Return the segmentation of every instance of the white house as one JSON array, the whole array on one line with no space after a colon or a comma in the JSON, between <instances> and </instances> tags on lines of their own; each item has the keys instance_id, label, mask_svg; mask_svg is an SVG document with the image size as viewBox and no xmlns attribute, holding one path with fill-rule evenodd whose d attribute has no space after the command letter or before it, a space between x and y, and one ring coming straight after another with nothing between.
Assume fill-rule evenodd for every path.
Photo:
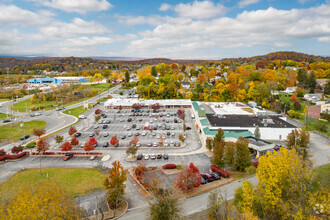
<instances>
[{"instance_id":1,"label":"white house","mask_svg":"<svg viewBox=\"0 0 330 220\"><path fill-rule=\"evenodd\" d=\"M292 94L296 91L297 87L287 87L286 90L283 91L283 93L290 94Z\"/></svg>"}]
</instances>

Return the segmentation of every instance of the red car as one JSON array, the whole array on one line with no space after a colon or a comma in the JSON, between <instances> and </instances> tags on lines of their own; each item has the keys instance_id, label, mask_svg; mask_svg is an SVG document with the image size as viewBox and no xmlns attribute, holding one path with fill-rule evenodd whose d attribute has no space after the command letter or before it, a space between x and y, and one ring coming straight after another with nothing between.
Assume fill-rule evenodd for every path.
<instances>
[{"instance_id":1,"label":"red car","mask_svg":"<svg viewBox=\"0 0 330 220\"><path fill-rule=\"evenodd\" d=\"M204 180L208 182L212 182L213 180L212 176L211 175L206 173L202 173L201 175Z\"/></svg>"},{"instance_id":2,"label":"red car","mask_svg":"<svg viewBox=\"0 0 330 220\"><path fill-rule=\"evenodd\" d=\"M65 161L66 161L72 158L73 156L73 154L71 153L69 153L65 155L65 157L61 158Z\"/></svg>"}]
</instances>

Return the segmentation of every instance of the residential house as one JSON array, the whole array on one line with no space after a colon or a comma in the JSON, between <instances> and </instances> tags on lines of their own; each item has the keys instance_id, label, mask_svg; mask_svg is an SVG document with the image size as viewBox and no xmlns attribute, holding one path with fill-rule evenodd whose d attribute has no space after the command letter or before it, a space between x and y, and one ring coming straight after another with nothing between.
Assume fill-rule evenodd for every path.
<instances>
[{"instance_id":1,"label":"residential house","mask_svg":"<svg viewBox=\"0 0 330 220\"><path fill-rule=\"evenodd\" d=\"M322 97L322 93L317 93L315 94L306 94L304 95L304 99L307 101L314 102L319 101Z\"/></svg>"},{"instance_id":2,"label":"residential house","mask_svg":"<svg viewBox=\"0 0 330 220\"><path fill-rule=\"evenodd\" d=\"M296 91L297 87L287 87L286 90L283 91L283 93L290 94L292 94Z\"/></svg>"},{"instance_id":3,"label":"residential house","mask_svg":"<svg viewBox=\"0 0 330 220\"><path fill-rule=\"evenodd\" d=\"M189 89L190 87L190 82L182 82L182 87L186 89Z\"/></svg>"}]
</instances>

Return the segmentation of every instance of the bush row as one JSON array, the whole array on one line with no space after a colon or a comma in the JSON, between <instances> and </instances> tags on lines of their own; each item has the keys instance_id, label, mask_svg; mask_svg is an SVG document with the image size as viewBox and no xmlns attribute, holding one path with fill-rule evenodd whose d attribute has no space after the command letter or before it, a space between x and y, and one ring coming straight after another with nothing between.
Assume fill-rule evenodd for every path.
<instances>
[{"instance_id":1,"label":"bush row","mask_svg":"<svg viewBox=\"0 0 330 220\"><path fill-rule=\"evenodd\" d=\"M17 155L7 155L7 154L3 156L0 157L0 161L9 160L18 159L23 157L29 154L29 152L23 152Z\"/></svg>"},{"instance_id":2,"label":"bush row","mask_svg":"<svg viewBox=\"0 0 330 220\"><path fill-rule=\"evenodd\" d=\"M225 178L228 178L229 177L229 173L218 167L214 165L211 165L211 171L214 172L218 173L219 175Z\"/></svg>"},{"instance_id":3,"label":"bush row","mask_svg":"<svg viewBox=\"0 0 330 220\"><path fill-rule=\"evenodd\" d=\"M74 155L102 155L102 153L98 152L92 152L88 153L82 152L45 152L41 155L64 155L68 153L72 153ZM40 155L36 152L33 152L32 155Z\"/></svg>"},{"instance_id":4,"label":"bush row","mask_svg":"<svg viewBox=\"0 0 330 220\"><path fill-rule=\"evenodd\" d=\"M176 169L177 168L176 164L166 164L161 167L164 169Z\"/></svg>"}]
</instances>

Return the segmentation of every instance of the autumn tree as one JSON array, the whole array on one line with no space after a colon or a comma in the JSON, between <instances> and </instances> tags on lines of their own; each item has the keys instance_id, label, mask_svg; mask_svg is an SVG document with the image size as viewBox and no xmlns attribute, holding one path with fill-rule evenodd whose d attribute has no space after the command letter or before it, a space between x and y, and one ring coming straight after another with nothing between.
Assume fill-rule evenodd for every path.
<instances>
[{"instance_id":1,"label":"autumn tree","mask_svg":"<svg viewBox=\"0 0 330 220\"><path fill-rule=\"evenodd\" d=\"M37 147L36 151L37 149L38 152L40 154L42 153L43 154L48 150L50 146L47 139L45 138L40 138L36 143Z\"/></svg>"},{"instance_id":2,"label":"autumn tree","mask_svg":"<svg viewBox=\"0 0 330 220\"><path fill-rule=\"evenodd\" d=\"M254 134L255 137L260 139L261 134L260 133L260 129L258 125L257 125L255 129Z\"/></svg>"},{"instance_id":3,"label":"autumn tree","mask_svg":"<svg viewBox=\"0 0 330 220\"><path fill-rule=\"evenodd\" d=\"M70 144L74 146L79 145L79 140L78 139L74 137L74 139L73 137L70 143Z\"/></svg>"},{"instance_id":4,"label":"autumn tree","mask_svg":"<svg viewBox=\"0 0 330 220\"><path fill-rule=\"evenodd\" d=\"M97 143L96 139L93 137L92 136L89 140L94 147Z\"/></svg>"},{"instance_id":5,"label":"autumn tree","mask_svg":"<svg viewBox=\"0 0 330 220\"><path fill-rule=\"evenodd\" d=\"M126 183L128 170L123 167L119 161L114 161L112 164L112 168L107 171L108 175L104 181L104 185L107 189L106 198L111 208L117 208L123 198L123 196L125 192L126 185L124 183Z\"/></svg>"},{"instance_id":6,"label":"autumn tree","mask_svg":"<svg viewBox=\"0 0 330 220\"><path fill-rule=\"evenodd\" d=\"M184 135L180 134L179 136L179 140L183 143L185 142L186 138Z\"/></svg>"},{"instance_id":7,"label":"autumn tree","mask_svg":"<svg viewBox=\"0 0 330 220\"><path fill-rule=\"evenodd\" d=\"M245 171L245 168L251 165L250 155L250 151L248 147L249 143L245 138L241 137L239 137L239 138L236 142L236 151L235 166L234 164L235 169L242 171Z\"/></svg>"},{"instance_id":8,"label":"autumn tree","mask_svg":"<svg viewBox=\"0 0 330 220\"><path fill-rule=\"evenodd\" d=\"M135 145L137 144L139 140L137 136L135 135L130 142L128 147L126 151L127 156L128 155L132 155L132 157L135 157L138 149L139 148Z\"/></svg>"},{"instance_id":9,"label":"autumn tree","mask_svg":"<svg viewBox=\"0 0 330 220\"><path fill-rule=\"evenodd\" d=\"M193 174L194 176L192 178L193 184L196 188L198 186L202 183L202 180L199 169L191 162L189 166L189 168Z\"/></svg>"},{"instance_id":10,"label":"autumn tree","mask_svg":"<svg viewBox=\"0 0 330 220\"><path fill-rule=\"evenodd\" d=\"M165 191L159 192L154 193L152 199L148 201L149 206L148 215L149 219L154 220L176 219L181 219L181 204L179 198L174 190L168 187Z\"/></svg>"},{"instance_id":11,"label":"autumn tree","mask_svg":"<svg viewBox=\"0 0 330 220\"><path fill-rule=\"evenodd\" d=\"M114 146L118 144L119 143L119 139L118 141L117 137L113 136L112 137L110 141L110 144Z\"/></svg>"},{"instance_id":12,"label":"autumn tree","mask_svg":"<svg viewBox=\"0 0 330 220\"><path fill-rule=\"evenodd\" d=\"M224 148L223 143L219 142L215 142L213 148L213 155L211 160L213 164L219 167L223 167L225 166L224 157Z\"/></svg>"},{"instance_id":13,"label":"autumn tree","mask_svg":"<svg viewBox=\"0 0 330 220\"><path fill-rule=\"evenodd\" d=\"M142 108L142 105L138 103L134 103L132 106L133 109L138 110Z\"/></svg>"},{"instance_id":14,"label":"autumn tree","mask_svg":"<svg viewBox=\"0 0 330 220\"><path fill-rule=\"evenodd\" d=\"M281 147L279 152L274 151L259 158L259 163L256 176L258 184L255 189L252 189L251 185L242 186L241 198L238 207L239 210L249 211L253 213L261 219L306 219L314 213L315 204L320 204L324 207L329 203L328 190L321 187L319 185L315 178L315 173L312 168L310 162L304 160L294 149L290 150Z\"/></svg>"},{"instance_id":15,"label":"autumn tree","mask_svg":"<svg viewBox=\"0 0 330 220\"><path fill-rule=\"evenodd\" d=\"M39 138L46 133L45 129L33 129L33 134L34 136L38 136Z\"/></svg>"},{"instance_id":16,"label":"autumn tree","mask_svg":"<svg viewBox=\"0 0 330 220\"><path fill-rule=\"evenodd\" d=\"M72 145L68 142L66 142L62 145L61 150L62 151L71 151L72 149Z\"/></svg>"},{"instance_id":17,"label":"autumn tree","mask_svg":"<svg viewBox=\"0 0 330 220\"><path fill-rule=\"evenodd\" d=\"M227 199L227 195L226 192L224 196L223 196L220 190L214 190L210 192L208 198L207 214L209 218L209 219L213 220L224 219L224 220L228 219L232 219L230 215L230 211L231 212L233 207L232 206Z\"/></svg>"},{"instance_id":18,"label":"autumn tree","mask_svg":"<svg viewBox=\"0 0 330 220\"><path fill-rule=\"evenodd\" d=\"M96 109L94 113L97 115L98 115L102 113L102 110L100 109Z\"/></svg>"},{"instance_id":19,"label":"autumn tree","mask_svg":"<svg viewBox=\"0 0 330 220\"><path fill-rule=\"evenodd\" d=\"M176 177L174 181L174 186L179 189L185 192L190 188L192 188L193 187L196 180L196 176L192 169L190 169L187 165L183 165L181 171Z\"/></svg>"},{"instance_id":20,"label":"autumn tree","mask_svg":"<svg viewBox=\"0 0 330 220\"><path fill-rule=\"evenodd\" d=\"M236 151L236 144L233 142L227 142L225 146L224 153L224 161L229 167L233 167L235 163Z\"/></svg>"},{"instance_id":21,"label":"autumn tree","mask_svg":"<svg viewBox=\"0 0 330 220\"><path fill-rule=\"evenodd\" d=\"M185 110L181 108L179 110L178 108L177 115L178 115L180 119L184 121L185 117Z\"/></svg>"},{"instance_id":22,"label":"autumn tree","mask_svg":"<svg viewBox=\"0 0 330 220\"><path fill-rule=\"evenodd\" d=\"M84 145L84 151L88 152L88 153L93 150L95 149L95 148L91 141L89 139Z\"/></svg>"},{"instance_id":23,"label":"autumn tree","mask_svg":"<svg viewBox=\"0 0 330 220\"><path fill-rule=\"evenodd\" d=\"M210 152L213 148L213 138L209 137L207 137L206 140L206 147Z\"/></svg>"},{"instance_id":24,"label":"autumn tree","mask_svg":"<svg viewBox=\"0 0 330 220\"><path fill-rule=\"evenodd\" d=\"M151 108L155 110L159 110L160 108L160 104L158 103L154 103L156 104L152 104L151 107Z\"/></svg>"},{"instance_id":25,"label":"autumn tree","mask_svg":"<svg viewBox=\"0 0 330 220\"><path fill-rule=\"evenodd\" d=\"M95 119L95 122L97 122L101 119L101 115L96 115L94 119Z\"/></svg>"},{"instance_id":26,"label":"autumn tree","mask_svg":"<svg viewBox=\"0 0 330 220\"><path fill-rule=\"evenodd\" d=\"M6 155L6 153L4 149L0 149L0 157Z\"/></svg>"},{"instance_id":27,"label":"autumn tree","mask_svg":"<svg viewBox=\"0 0 330 220\"><path fill-rule=\"evenodd\" d=\"M69 131L68 132L68 133L70 136L74 135L77 131L77 130L74 126L70 127Z\"/></svg>"},{"instance_id":28,"label":"autumn tree","mask_svg":"<svg viewBox=\"0 0 330 220\"><path fill-rule=\"evenodd\" d=\"M225 140L224 133L223 129L219 128L221 129L218 129L218 131L213 140L213 145L214 147L215 143L218 143L216 142L223 144L223 145L225 144Z\"/></svg>"},{"instance_id":29,"label":"autumn tree","mask_svg":"<svg viewBox=\"0 0 330 220\"><path fill-rule=\"evenodd\" d=\"M288 148L289 149L295 149L297 153L303 157L303 159L307 159L308 157L308 153L310 138L310 134L304 129L294 129L296 130L292 130L287 137L286 144L286 145Z\"/></svg>"},{"instance_id":30,"label":"autumn tree","mask_svg":"<svg viewBox=\"0 0 330 220\"><path fill-rule=\"evenodd\" d=\"M36 190L32 190L28 188L19 187L18 191L11 199L8 203L4 203L2 209L0 205L0 215L2 219L80 219L84 216L82 210L77 203L74 198L69 197L67 192L63 191L65 187L59 185L54 182L48 181L43 181L39 183L38 182Z\"/></svg>"},{"instance_id":31,"label":"autumn tree","mask_svg":"<svg viewBox=\"0 0 330 220\"><path fill-rule=\"evenodd\" d=\"M20 145L18 146L13 146L13 148L11 150L12 153L17 155L18 154L23 151L23 147Z\"/></svg>"},{"instance_id":32,"label":"autumn tree","mask_svg":"<svg viewBox=\"0 0 330 220\"><path fill-rule=\"evenodd\" d=\"M290 98L292 101L296 101L297 99L297 97L295 93L293 94L292 95Z\"/></svg>"},{"instance_id":33,"label":"autumn tree","mask_svg":"<svg viewBox=\"0 0 330 220\"><path fill-rule=\"evenodd\" d=\"M56 143L60 145L60 143L62 143L64 139L64 136L58 135L57 134L54 138Z\"/></svg>"}]
</instances>

